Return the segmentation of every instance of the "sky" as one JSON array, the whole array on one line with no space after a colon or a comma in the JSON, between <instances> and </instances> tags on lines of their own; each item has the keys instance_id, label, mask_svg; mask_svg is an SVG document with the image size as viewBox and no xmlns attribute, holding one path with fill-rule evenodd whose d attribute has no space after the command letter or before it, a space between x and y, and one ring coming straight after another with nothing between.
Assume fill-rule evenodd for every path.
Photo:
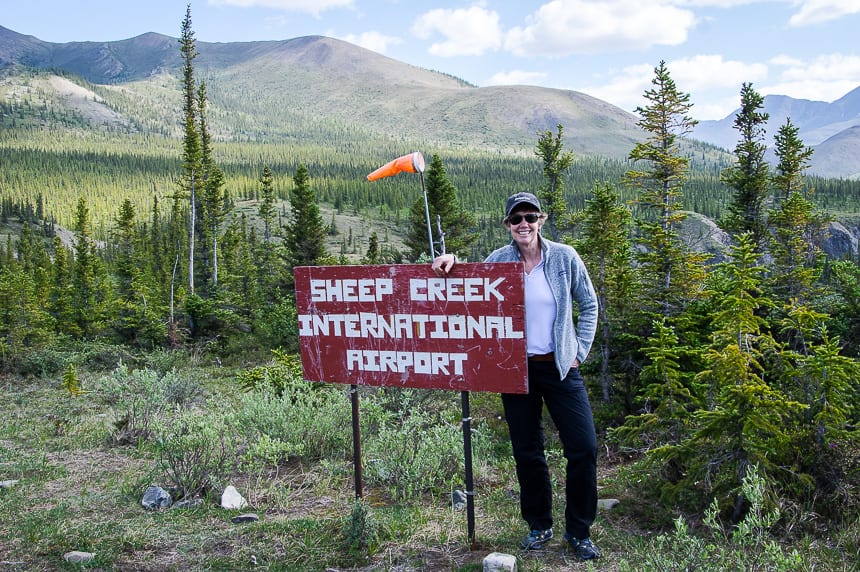
<instances>
[{"instance_id":1,"label":"sky","mask_svg":"<svg viewBox=\"0 0 860 572\"><path fill-rule=\"evenodd\" d=\"M323 35L344 40L406 63L456 76L478 86L523 84L580 91L630 111L648 104L642 94L651 87L655 67L663 60L679 91L690 94L690 115L699 120L724 118L739 106L741 85L749 82L760 95L786 95L794 98L831 102L860 86L860 0L441 0L421 2L410 0L1 0L0 26L50 42L123 40L151 31L178 38L187 5L191 5L192 29L198 42L236 42L289 39L309 35Z\"/></svg>"}]
</instances>

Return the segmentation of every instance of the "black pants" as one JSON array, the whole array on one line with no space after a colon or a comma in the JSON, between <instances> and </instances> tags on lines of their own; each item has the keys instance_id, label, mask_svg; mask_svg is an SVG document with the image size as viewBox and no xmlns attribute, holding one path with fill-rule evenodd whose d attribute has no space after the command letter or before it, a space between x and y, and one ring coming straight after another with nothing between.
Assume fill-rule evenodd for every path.
<instances>
[{"instance_id":1,"label":"black pants","mask_svg":"<svg viewBox=\"0 0 860 572\"><path fill-rule=\"evenodd\" d=\"M562 380L553 362L528 362L529 394L501 394L509 430L520 488L521 514L531 529L547 529L553 526L551 481L545 454L542 409L545 404L558 431L567 463L566 472L566 506L565 510L566 532L579 539L590 537L590 527L595 518L598 497L596 472L597 442L592 411L579 368L572 368Z\"/></svg>"}]
</instances>

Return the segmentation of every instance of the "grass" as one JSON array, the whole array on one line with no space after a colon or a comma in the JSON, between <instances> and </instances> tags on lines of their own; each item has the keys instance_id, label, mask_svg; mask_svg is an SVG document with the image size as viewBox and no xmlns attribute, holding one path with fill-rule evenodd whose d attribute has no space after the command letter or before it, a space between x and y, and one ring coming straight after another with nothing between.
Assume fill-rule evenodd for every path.
<instances>
[{"instance_id":1,"label":"grass","mask_svg":"<svg viewBox=\"0 0 860 572\"><path fill-rule=\"evenodd\" d=\"M524 553L515 548L526 527L520 520L515 478L496 395L473 394L473 426L477 432L474 544L470 545L465 512L451 507L450 491L463 488L460 468L446 472L422 490L402 499L402 491L366 469L363 499L355 501L351 447L319 459L310 455L280 459L278 447L266 449L275 457L249 456L240 435L227 435L236 457L245 461L231 465L217 487L212 485L201 507L148 512L139 505L146 486L155 483L166 487L156 448L149 441L128 445L113 445L114 411L98 395L108 371L80 371L82 394L74 397L63 391L61 372L50 378L0 377L5 399L0 402L0 480L19 480L0 492L0 569L36 571L89 569L134 571L179 570L366 571L479 571L484 557L495 551L516 554L520 572L579 570L633 571L654 552L658 538L668 550L665 570L673 570L696 545L693 538L672 536L670 527L660 528L640 497L627 465L610 456L600 460L601 495L622 498L620 507L599 514L592 532L605 557L597 563L575 563L559 541L541 553ZM413 412L458 407L458 399L444 392L419 392L380 399L381 394L364 396L363 440L372 445L377 425L394 422L407 404ZM802 540L792 547L801 550L806 570L856 571L857 531L839 536ZM205 413L229 421L231 412L243 404L232 370L202 365L203 359L186 373L207 393ZM218 507L223 484L234 484L252 506L242 510L225 510ZM340 387L325 386L314 393L312 406L343 398L344 426L348 432L349 404ZM96 558L85 564L66 564L62 555L73 550L93 552ZM556 493L561 490L561 461L556 442L550 441ZM256 512L259 522L234 525L230 519L241 512ZM731 539L715 537L722 558L732 554ZM736 570L728 562L714 561L712 570ZM433 416L440 423L453 412ZM556 498L557 514L564 499ZM365 457L365 468L374 461Z\"/></svg>"}]
</instances>

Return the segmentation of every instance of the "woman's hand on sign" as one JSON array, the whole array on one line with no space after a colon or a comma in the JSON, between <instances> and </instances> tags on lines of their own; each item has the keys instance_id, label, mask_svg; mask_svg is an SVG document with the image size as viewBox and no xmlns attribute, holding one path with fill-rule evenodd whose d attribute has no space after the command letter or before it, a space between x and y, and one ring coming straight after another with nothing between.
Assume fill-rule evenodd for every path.
<instances>
[{"instance_id":1,"label":"woman's hand on sign","mask_svg":"<svg viewBox=\"0 0 860 572\"><path fill-rule=\"evenodd\" d=\"M456 256L450 253L446 253L436 257L432 263L432 270L438 275L446 275L450 273L457 261Z\"/></svg>"}]
</instances>

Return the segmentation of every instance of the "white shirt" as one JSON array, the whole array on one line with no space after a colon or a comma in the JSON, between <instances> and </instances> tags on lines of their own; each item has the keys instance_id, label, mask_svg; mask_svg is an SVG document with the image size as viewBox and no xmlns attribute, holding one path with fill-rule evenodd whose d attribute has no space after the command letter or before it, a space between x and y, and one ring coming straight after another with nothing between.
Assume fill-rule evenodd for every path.
<instances>
[{"instance_id":1,"label":"white shirt","mask_svg":"<svg viewBox=\"0 0 860 572\"><path fill-rule=\"evenodd\" d=\"M546 354L554 351L553 336L553 325L556 313L556 302L545 275L544 270L544 262L543 257L540 263L532 269L531 273L525 273L525 307L527 352L528 356Z\"/></svg>"}]
</instances>

